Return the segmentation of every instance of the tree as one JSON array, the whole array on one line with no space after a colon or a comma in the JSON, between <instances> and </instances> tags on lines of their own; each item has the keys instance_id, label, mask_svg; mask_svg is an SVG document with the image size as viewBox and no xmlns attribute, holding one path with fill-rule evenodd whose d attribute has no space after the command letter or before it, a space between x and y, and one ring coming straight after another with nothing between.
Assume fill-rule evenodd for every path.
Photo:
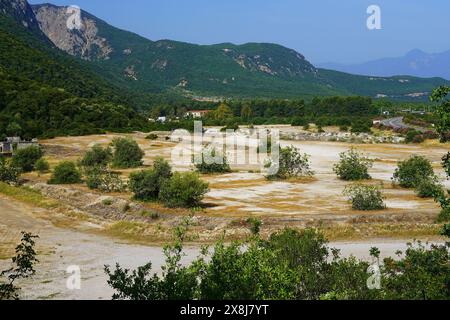
<instances>
[{"instance_id":1,"label":"tree","mask_svg":"<svg viewBox=\"0 0 450 320\"><path fill-rule=\"evenodd\" d=\"M244 104L241 111L241 116L243 120L248 121L252 116L252 110L249 104Z\"/></svg>"},{"instance_id":2,"label":"tree","mask_svg":"<svg viewBox=\"0 0 450 320\"><path fill-rule=\"evenodd\" d=\"M212 115L215 120L217 120L221 121L229 119L233 117L233 112L229 106L225 103L221 103L216 110L212 112Z\"/></svg>"},{"instance_id":3,"label":"tree","mask_svg":"<svg viewBox=\"0 0 450 320\"><path fill-rule=\"evenodd\" d=\"M16 151L12 159L13 165L19 168L24 172L30 172L34 170L37 161L43 157L44 153L39 146L31 146L26 148L20 149Z\"/></svg>"},{"instance_id":4,"label":"tree","mask_svg":"<svg viewBox=\"0 0 450 320\"><path fill-rule=\"evenodd\" d=\"M373 165L373 160L370 159L364 156L355 149L353 148L348 151L340 154L340 162L334 166L334 171L340 179L347 181L354 181L372 179L368 172L368 171Z\"/></svg>"},{"instance_id":5,"label":"tree","mask_svg":"<svg viewBox=\"0 0 450 320\"><path fill-rule=\"evenodd\" d=\"M18 300L20 288L14 284L18 280L28 278L34 275L35 273L34 265L39 262L36 258L35 245L35 239L39 237L28 233L22 232L22 239L20 244L15 248L16 256L11 259L14 266L7 270L0 272L0 300Z\"/></svg>"},{"instance_id":6,"label":"tree","mask_svg":"<svg viewBox=\"0 0 450 320\"><path fill-rule=\"evenodd\" d=\"M444 143L449 141L450 137L448 134L450 131L450 100L446 98L450 92L450 86L442 86L434 90L430 98L432 102L440 103L440 105L436 108L435 113L436 117L440 120L435 124L437 132L440 134L440 142Z\"/></svg>"},{"instance_id":7,"label":"tree","mask_svg":"<svg viewBox=\"0 0 450 320\"><path fill-rule=\"evenodd\" d=\"M384 203L384 197L381 191L381 188L377 186L364 185L360 184L353 185L347 186L344 190L343 194L348 197L352 204L352 208L355 210L369 211L372 210L382 210L386 208L386 206Z\"/></svg>"},{"instance_id":8,"label":"tree","mask_svg":"<svg viewBox=\"0 0 450 320\"><path fill-rule=\"evenodd\" d=\"M107 167L112 158L112 152L110 147L106 147L104 148L97 144L92 147L92 149L87 152L80 162L80 164L84 167Z\"/></svg>"},{"instance_id":9,"label":"tree","mask_svg":"<svg viewBox=\"0 0 450 320\"><path fill-rule=\"evenodd\" d=\"M0 181L10 184L14 185L18 183L21 172L21 171L22 170L11 163L13 162L8 159L2 158L0 156Z\"/></svg>"},{"instance_id":10,"label":"tree","mask_svg":"<svg viewBox=\"0 0 450 320\"><path fill-rule=\"evenodd\" d=\"M48 183L51 184L76 184L82 182L81 178L81 174L74 163L69 161L64 161L59 164L55 167L54 171Z\"/></svg>"},{"instance_id":11,"label":"tree","mask_svg":"<svg viewBox=\"0 0 450 320\"><path fill-rule=\"evenodd\" d=\"M398 167L395 172L393 178L393 182L398 182L401 187L406 188L415 188L419 182L425 179L431 179L435 176L433 168L431 162L424 157L415 155L406 160L398 163Z\"/></svg>"},{"instance_id":12,"label":"tree","mask_svg":"<svg viewBox=\"0 0 450 320\"><path fill-rule=\"evenodd\" d=\"M137 199L146 201L150 200L154 200L158 199L160 192L162 186L164 182L172 177L172 169L169 163L162 158L157 158L154 163L152 170L146 170L130 174L129 189L134 193L134 197Z\"/></svg>"},{"instance_id":13,"label":"tree","mask_svg":"<svg viewBox=\"0 0 450 320\"><path fill-rule=\"evenodd\" d=\"M202 152L200 161L196 162L195 165L197 171L203 174L220 173L227 173L232 172L226 156L220 151L213 147L210 146L203 149Z\"/></svg>"},{"instance_id":14,"label":"tree","mask_svg":"<svg viewBox=\"0 0 450 320\"><path fill-rule=\"evenodd\" d=\"M129 168L135 168L143 165L143 161L142 160L145 154L143 150L141 150L137 143L133 140L128 138L115 138L112 143L114 150L112 161L113 167L118 168L124 169Z\"/></svg>"},{"instance_id":15,"label":"tree","mask_svg":"<svg viewBox=\"0 0 450 320\"><path fill-rule=\"evenodd\" d=\"M37 171L41 174L49 172L50 168L48 161L43 158L42 158L38 160L35 165L35 170Z\"/></svg>"},{"instance_id":16,"label":"tree","mask_svg":"<svg viewBox=\"0 0 450 320\"><path fill-rule=\"evenodd\" d=\"M291 147L281 148L280 150L278 163L272 159L266 165L266 169L268 169L269 173L267 176L268 179L286 179L298 177L310 177L315 173L311 170L310 161L310 157L306 154L301 154L296 147L290 146Z\"/></svg>"},{"instance_id":17,"label":"tree","mask_svg":"<svg viewBox=\"0 0 450 320\"><path fill-rule=\"evenodd\" d=\"M161 188L159 196L160 200L168 207L185 207L190 208L199 206L204 196L209 190L209 185L199 178L198 174L190 172L186 173L182 173L176 172L170 179L163 182Z\"/></svg>"}]
</instances>

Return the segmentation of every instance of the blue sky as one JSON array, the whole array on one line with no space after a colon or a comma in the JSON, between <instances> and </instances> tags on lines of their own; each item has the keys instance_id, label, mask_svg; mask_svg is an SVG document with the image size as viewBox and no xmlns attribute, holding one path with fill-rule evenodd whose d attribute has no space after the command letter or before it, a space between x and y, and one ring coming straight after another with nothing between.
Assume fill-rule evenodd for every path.
<instances>
[{"instance_id":1,"label":"blue sky","mask_svg":"<svg viewBox=\"0 0 450 320\"><path fill-rule=\"evenodd\" d=\"M203 44L230 42L239 44L247 42L271 42L281 44L299 51L314 63L332 62L349 63L356 63L385 57L400 56L415 48L430 52L440 52L450 49L450 1L442 0L205 0L48 0L57 5L76 5L117 27L135 32L152 40L167 39ZM382 30L368 30L366 26L367 8L371 3L381 7ZM30 3L42 3L43 1L30 0Z\"/></svg>"}]
</instances>

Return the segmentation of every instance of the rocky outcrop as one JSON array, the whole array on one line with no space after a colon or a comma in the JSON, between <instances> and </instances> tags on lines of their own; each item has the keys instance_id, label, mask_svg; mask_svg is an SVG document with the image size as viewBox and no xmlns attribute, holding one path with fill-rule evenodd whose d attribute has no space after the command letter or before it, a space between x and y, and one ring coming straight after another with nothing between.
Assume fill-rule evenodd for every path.
<instances>
[{"instance_id":1,"label":"rocky outcrop","mask_svg":"<svg viewBox=\"0 0 450 320\"><path fill-rule=\"evenodd\" d=\"M72 18L74 13L66 7L60 7L48 4L31 6L42 31L53 43L58 48L74 56L80 57L87 60L104 60L109 59L110 55L114 50L105 38L99 36L96 21L88 16L81 12L81 18L79 28L68 28L68 22Z\"/></svg>"}]
</instances>

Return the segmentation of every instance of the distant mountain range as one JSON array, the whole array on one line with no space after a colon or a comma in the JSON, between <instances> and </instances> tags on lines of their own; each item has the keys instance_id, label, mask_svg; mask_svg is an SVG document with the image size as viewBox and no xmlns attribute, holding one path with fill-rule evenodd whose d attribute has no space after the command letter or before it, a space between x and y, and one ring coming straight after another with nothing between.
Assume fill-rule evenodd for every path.
<instances>
[{"instance_id":1,"label":"distant mountain range","mask_svg":"<svg viewBox=\"0 0 450 320\"><path fill-rule=\"evenodd\" d=\"M348 65L333 63L327 63L319 65L324 68L331 69L354 74L387 77L397 75L406 75L425 78L439 77L450 80L450 50L446 52L430 54L417 49L411 51L402 57L380 59L360 64Z\"/></svg>"},{"instance_id":2,"label":"distant mountain range","mask_svg":"<svg viewBox=\"0 0 450 320\"><path fill-rule=\"evenodd\" d=\"M318 68L311 64L302 54L279 45L266 43L250 43L242 45L227 43L215 45L199 45L168 40L152 41L130 32L118 29L87 12L82 12L82 28L78 30L70 30L65 26L69 15L66 7L60 7L48 4L30 6L25 0L0 0L0 13L16 20L22 27L26 28L49 46L58 48L67 54L75 57L98 76L116 87L141 93L179 95L197 98L245 98L249 97L268 98L311 98L315 96L348 95L359 95L414 100L426 98L435 87L450 83L442 78L425 79L411 76L397 76L387 77L363 76Z\"/></svg>"}]
</instances>

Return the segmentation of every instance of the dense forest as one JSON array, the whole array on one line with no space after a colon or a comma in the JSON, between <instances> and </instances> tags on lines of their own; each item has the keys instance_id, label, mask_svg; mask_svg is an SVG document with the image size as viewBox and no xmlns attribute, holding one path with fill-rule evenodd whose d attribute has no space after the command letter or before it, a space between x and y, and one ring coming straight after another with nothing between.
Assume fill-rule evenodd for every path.
<instances>
[{"instance_id":1,"label":"dense forest","mask_svg":"<svg viewBox=\"0 0 450 320\"><path fill-rule=\"evenodd\" d=\"M131 94L117 89L98 76L82 63L53 48L49 47L33 34L18 25L7 17L0 16L0 93L0 136L11 135L21 135L26 138L61 135L73 135L94 133L104 130L122 130L141 129L147 124L145 118L136 111L137 105Z\"/></svg>"}]
</instances>

